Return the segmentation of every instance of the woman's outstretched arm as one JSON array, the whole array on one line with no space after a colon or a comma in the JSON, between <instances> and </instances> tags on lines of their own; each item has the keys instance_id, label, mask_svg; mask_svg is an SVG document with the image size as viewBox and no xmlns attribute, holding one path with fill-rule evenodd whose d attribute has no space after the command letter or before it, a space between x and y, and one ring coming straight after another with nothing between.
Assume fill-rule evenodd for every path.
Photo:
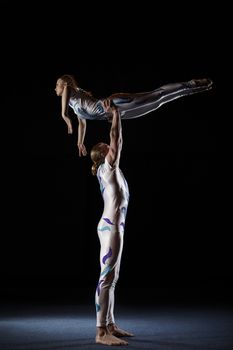
<instances>
[{"instance_id":1,"label":"woman's outstretched arm","mask_svg":"<svg viewBox=\"0 0 233 350\"><path fill-rule=\"evenodd\" d=\"M79 156L86 156L87 154L86 148L84 144L84 142L86 131L86 120L79 118L78 119L78 139L77 144L79 151Z\"/></svg>"},{"instance_id":2,"label":"woman's outstretched arm","mask_svg":"<svg viewBox=\"0 0 233 350\"><path fill-rule=\"evenodd\" d=\"M73 133L72 122L71 124L71 119L68 113L68 105L69 95L69 91L67 86L65 86L63 91L62 96L61 105L62 103L61 109L61 113L62 117L66 123L68 127L68 134L72 134Z\"/></svg>"}]
</instances>

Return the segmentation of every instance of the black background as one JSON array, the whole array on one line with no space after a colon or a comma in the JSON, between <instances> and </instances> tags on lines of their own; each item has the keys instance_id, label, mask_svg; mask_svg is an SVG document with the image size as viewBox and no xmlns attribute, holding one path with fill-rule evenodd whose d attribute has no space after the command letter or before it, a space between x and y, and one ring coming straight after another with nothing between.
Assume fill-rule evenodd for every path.
<instances>
[{"instance_id":1,"label":"black background","mask_svg":"<svg viewBox=\"0 0 233 350\"><path fill-rule=\"evenodd\" d=\"M71 296L71 290L87 289L94 290L99 272L99 245L96 228L102 209L102 200L96 178L91 175L91 162L89 156L79 159L76 146L77 134L77 121L72 112L74 135L68 135L65 124L60 115L60 101L54 90L57 78L63 74L73 74L81 86L97 97L104 97L116 92L133 92L148 91L170 82L185 81L195 78L210 77L214 82L214 88L210 91L176 100L141 118L122 122L124 143L121 160L121 167L128 181L131 195L125 232L125 241L119 287L123 289L194 288L206 288L212 296L231 297L230 287L232 275L230 247L225 215L223 194L225 185L219 142L221 133L219 123L223 113L223 89L221 68L225 68L223 63L217 58L220 51L224 54L224 46L215 27L223 15L214 8L197 4L178 7L169 5L162 8L134 5L129 12L120 4L100 7L89 4L86 8L71 4L59 6L52 3L51 8L35 3L26 8L21 5L12 9L10 4L2 2L2 15L7 21L3 28L2 99L2 139L4 143L2 161L2 197L1 292L6 298L27 297L49 297L51 287L53 297ZM98 140L108 142L110 123L94 121L87 123L86 145L88 152Z\"/></svg>"}]
</instances>

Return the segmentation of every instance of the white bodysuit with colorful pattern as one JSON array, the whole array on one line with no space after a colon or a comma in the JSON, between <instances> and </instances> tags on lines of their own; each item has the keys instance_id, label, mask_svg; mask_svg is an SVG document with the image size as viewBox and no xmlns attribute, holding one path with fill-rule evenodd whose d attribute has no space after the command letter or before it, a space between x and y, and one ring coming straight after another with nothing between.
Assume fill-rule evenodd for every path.
<instances>
[{"instance_id":1,"label":"white bodysuit with colorful pattern","mask_svg":"<svg viewBox=\"0 0 233 350\"><path fill-rule=\"evenodd\" d=\"M173 83L164 85L152 91L139 93L117 93L110 96L108 98L117 108L122 119L131 119L140 117L149 113L157 109L164 104L179 98L208 90L212 88L212 81L209 79L203 79L199 80L191 80L187 82ZM98 120L108 120L111 116L105 112L103 101L103 99L97 99L78 87L77 91L72 91L69 101L69 105L80 119Z\"/></svg>"},{"instance_id":2,"label":"white bodysuit with colorful pattern","mask_svg":"<svg viewBox=\"0 0 233 350\"><path fill-rule=\"evenodd\" d=\"M119 166L111 166L105 157L105 162L98 167L97 176L100 186L100 188L104 203L103 213L97 227L98 234L100 242L100 262L101 270L95 297L97 321L96 323L97 327L103 327L109 324L115 323L114 318L114 300L115 286L119 276L120 265L123 246L124 232L125 222L129 198L129 191L127 182Z\"/></svg>"}]
</instances>

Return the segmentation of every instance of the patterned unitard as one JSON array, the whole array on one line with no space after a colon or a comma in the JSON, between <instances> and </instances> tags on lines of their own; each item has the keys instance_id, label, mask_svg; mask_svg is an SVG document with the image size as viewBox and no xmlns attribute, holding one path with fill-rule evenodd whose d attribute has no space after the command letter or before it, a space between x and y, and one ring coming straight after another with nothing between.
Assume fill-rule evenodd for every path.
<instances>
[{"instance_id":1,"label":"patterned unitard","mask_svg":"<svg viewBox=\"0 0 233 350\"><path fill-rule=\"evenodd\" d=\"M124 231L125 222L129 198L129 192L126 180L118 165L114 166L111 166L105 157L105 162L99 166L97 173L97 177L100 185L100 189L104 203L104 207L102 215L97 227L97 230L100 243L100 266L101 268L99 280L97 285L95 297L96 311L96 327L102 327L106 326L109 324L115 323L114 316L114 300L115 286L119 276L120 265L123 247Z\"/></svg>"},{"instance_id":2,"label":"patterned unitard","mask_svg":"<svg viewBox=\"0 0 233 350\"><path fill-rule=\"evenodd\" d=\"M149 113L157 109L164 104L184 96L190 95L211 89L212 81L209 79L204 79L200 80L191 80L187 82L175 83L164 85L157 89L152 91L139 93L117 93L108 97L111 101L118 109L120 113L121 119L131 119L140 117ZM110 116L104 111L103 99L97 99L89 94L85 91L79 88L75 91L72 91L69 101L69 105L74 111L77 116L82 119L97 120L108 120Z\"/></svg>"}]
</instances>

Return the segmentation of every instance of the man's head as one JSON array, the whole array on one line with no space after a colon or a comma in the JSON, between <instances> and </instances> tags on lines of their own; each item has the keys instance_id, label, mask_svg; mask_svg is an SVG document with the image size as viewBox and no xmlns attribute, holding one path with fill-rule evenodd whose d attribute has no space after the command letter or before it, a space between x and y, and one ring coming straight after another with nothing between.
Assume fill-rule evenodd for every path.
<instances>
[{"instance_id":1,"label":"man's head","mask_svg":"<svg viewBox=\"0 0 233 350\"><path fill-rule=\"evenodd\" d=\"M97 144L91 149L90 156L93 162L92 171L93 175L96 175L99 165L103 163L106 156L109 150L109 145L105 143L101 142Z\"/></svg>"}]
</instances>

